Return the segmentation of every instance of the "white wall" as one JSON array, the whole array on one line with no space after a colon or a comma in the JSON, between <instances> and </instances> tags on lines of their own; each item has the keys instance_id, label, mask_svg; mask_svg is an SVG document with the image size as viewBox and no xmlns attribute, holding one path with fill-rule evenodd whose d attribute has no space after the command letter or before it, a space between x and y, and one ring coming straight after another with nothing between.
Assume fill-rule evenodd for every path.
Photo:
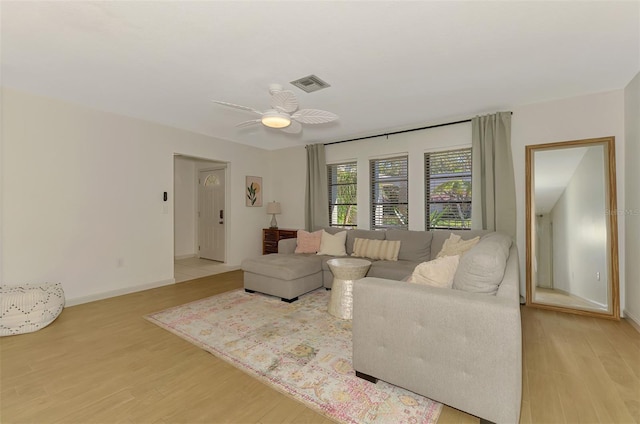
<instances>
[{"instance_id":1,"label":"white wall","mask_svg":"<svg viewBox=\"0 0 640 424\"><path fill-rule=\"evenodd\" d=\"M553 227L553 275L554 289L558 289L597 303L604 307L611 304L608 300L608 290L607 237L606 229L608 218L605 212L606 207L604 151L601 145L588 148L564 191L552 209L550 214Z\"/></svg>"},{"instance_id":2,"label":"white wall","mask_svg":"<svg viewBox=\"0 0 640 424\"><path fill-rule=\"evenodd\" d=\"M640 71L627 86L624 91L625 111L625 169L624 178L626 182L625 202L619 205L624 205L625 229L625 248L627 260L625 270L625 288L626 298L624 303L622 303L625 316L632 318L640 329L640 259L640 210L640 168L639 164L640 150Z\"/></svg>"},{"instance_id":3,"label":"white wall","mask_svg":"<svg viewBox=\"0 0 640 424\"><path fill-rule=\"evenodd\" d=\"M182 157L175 157L174 176L174 254L177 259L196 255L196 236L195 232L196 228L196 208L195 161Z\"/></svg>"},{"instance_id":4,"label":"white wall","mask_svg":"<svg viewBox=\"0 0 640 424\"><path fill-rule=\"evenodd\" d=\"M600 93L541 103L513 107L512 128L512 148L516 186L517 226L517 240L520 257L521 285L521 294L526 293L525 260L525 146L554 142L584 139L608 136L615 136L618 206L624 205L625 182L624 177L625 165L624 90L617 90L609 92ZM625 262L624 247L624 219L620 216L618 221L619 233L620 273L621 304L624 304L624 276Z\"/></svg>"},{"instance_id":5,"label":"white wall","mask_svg":"<svg viewBox=\"0 0 640 424\"><path fill-rule=\"evenodd\" d=\"M272 152L271 160L272 188L265 198L264 201L279 201L281 204L282 214L276 216L279 228L292 229L305 229L304 210L304 205L306 182L306 150L304 146L282 149ZM271 215L265 215L264 224L265 228L269 226Z\"/></svg>"},{"instance_id":6,"label":"white wall","mask_svg":"<svg viewBox=\"0 0 640 424\"><path fill-rule=\"evenodd\" d=\"M259 175L270 181L269 152L140 120L102 112L80 106L4 88L2 94L2 238L1 279L3 284L35 283L49 281L61 282L70 304L133 291L173 282L174 228L174 153L229 163L228 178L227 263L237 266L243 258L261 253L260 230L265 224L265 209L244 207L245 175ZM169 202L162 202L163 191L169 192Z\"/></svg>"}]
</instances>

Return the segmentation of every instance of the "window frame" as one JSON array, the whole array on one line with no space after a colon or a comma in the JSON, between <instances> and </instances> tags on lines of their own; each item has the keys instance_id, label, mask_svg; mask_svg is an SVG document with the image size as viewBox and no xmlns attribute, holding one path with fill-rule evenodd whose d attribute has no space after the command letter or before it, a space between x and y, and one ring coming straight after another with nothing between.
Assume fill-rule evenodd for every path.
<instances>
[{"instance_id":1,"label":"window frame","mask_svg":"<svg viewBox=\"0 0 640 424\"><path fill-rule=\"evenodd\" d=\"M427 152L424 153L424 198L425 228L427 231L438 230L471 230L471 207L473 194L472 187L472 155L471 146L466 147ZM442 183L459 180L468 181L469 186L468 193L468 200L459 200L453 201L449 200L435 201L431 200L431 182L433 179L442 181ZM453 155L458 152L464 152L468 157L468 167L465 171L447 174L437 174L441 176L434 178L431 172L431 161L433 156L442 156ZM461 225L456 227L450 224L456 220L451 218L447 219L448 225L444 225L436 226L432 225L431 208L433 204L438 205L464 205L464 208L458 208L459 211L465 209L469 212L469 217L460 219Z\"/></svg>"},{"instance_id":2,"label":"window frame","mask_svg":"<svg viewBox=\"0 0 640 424\"><path fill-rule=\"evenodd\" d=\"M373 230L399 229L408 230L409 222L409 154L382 158L369 159L370 190L369 194L370 202L370 229ZM377 186L381 181L393 183L397 183L396 185L400 186L404 183L405 188L404 197L406 201L401 201L403 193L399 190L398 193L398 201L394 202L382 202L378 200L380 196L380 191ZM384 179L380 178L376 171L377 164L381 163L386 161L403 161L404 176L400 177L388 177ZM404 214L405 222L400 225L377 223L378 220L384 220L385 214L384 207L395 207L396 215L399 208L403 207L407 209ZM382 215L375 214L378 207L382 207ZM398 220L403 219L398 216Z\"/></svg>"},{"instance_id":3,"label":"window frame","mask_svg":"<svg viewBox=\"0 0 640 424\"><path fill-rule=\"evenodd\" d=\"M328 201L329 223L330 227L350 229L357 228L357 210L358 206L357 199L357 180L358 168L357 161L349 161L331 164L327 164ZM356 222L352 224L338 223L333 222L333 209L338 206L354 206L355 210ZM351 185L355 188L354 198L354 203L339 203L333 201L332 194L332 188L342 186L350 186ZM337 178L338 175L338 166L352 166L355 170L355 181L351 183L333 183L332 179L333 169Z\"/></svg>"}]
</instances>

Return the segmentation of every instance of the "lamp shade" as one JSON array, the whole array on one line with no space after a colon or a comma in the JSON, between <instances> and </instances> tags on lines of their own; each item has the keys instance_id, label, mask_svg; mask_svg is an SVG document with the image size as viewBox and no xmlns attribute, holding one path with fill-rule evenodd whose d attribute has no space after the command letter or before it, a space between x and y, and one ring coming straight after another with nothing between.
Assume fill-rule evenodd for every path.
<instances>
[{"instance_id":1,"label":"lamp shade","mask_svg":"<svg viewBox=\"0 0 640 424\"><path fill-rule=\"evenodd\" d=\"M278 202L273 201L275 202L269 202L267 205L266 213L269 214L281 214L281 204Z\"/></svg>"}]
</instances>

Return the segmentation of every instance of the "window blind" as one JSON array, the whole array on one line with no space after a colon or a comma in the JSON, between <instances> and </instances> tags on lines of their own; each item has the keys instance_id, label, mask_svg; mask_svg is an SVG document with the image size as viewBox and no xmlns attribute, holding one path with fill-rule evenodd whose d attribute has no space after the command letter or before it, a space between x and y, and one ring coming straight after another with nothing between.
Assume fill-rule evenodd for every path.
<instances>
[{"instance_id":1,"label":"window blind","mask_svg":"<svg viewBox=\"0 0 640 424\"><path fill-rule=\"evenodd\" d=\"M357 162L344 163L327 165L328 188L329 194L329 224L331 227L352 228L357 226Z\"/></svg>"},{"instance_id":2,"label":"window blind","mask_svg":"<svg viewBox=\"0 0 640 424\"><path fill-rule=\"evenodd\" d=\"M425 213L427 229L471 229L471 200L472 196L471 177L471 148L460 149L438 152L425 153Z\"/></svg>"},{"instance_id":3,"label":"window blind","mask_svg":"<svg viewBox=\"0 0 640 424\"><path fill-rule=\"evenodd\" d=\"M371 188L370 192L371 218L371 229L386 229L391 228L408 229L408 156L370 160L370 174Z\"/></svg>"}]
</instances>

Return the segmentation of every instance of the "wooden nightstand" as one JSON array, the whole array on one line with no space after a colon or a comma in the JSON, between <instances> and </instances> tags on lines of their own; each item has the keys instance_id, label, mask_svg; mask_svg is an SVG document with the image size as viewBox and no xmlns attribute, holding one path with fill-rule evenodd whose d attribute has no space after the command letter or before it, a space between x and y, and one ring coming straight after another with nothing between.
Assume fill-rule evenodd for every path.
<instances>
[{"instance_id":1,"label":"wooden nightstand","mask_svg":"<svg viewBox=\"0 0 640 424\"><path fill-rule=\"evenodd\" d=\"M278 253L278 241L283 239L296 238L298 230L290 229L269 228L267 229L263 229L263 255L273 253Z\"/></svg>"}]
</instances>

